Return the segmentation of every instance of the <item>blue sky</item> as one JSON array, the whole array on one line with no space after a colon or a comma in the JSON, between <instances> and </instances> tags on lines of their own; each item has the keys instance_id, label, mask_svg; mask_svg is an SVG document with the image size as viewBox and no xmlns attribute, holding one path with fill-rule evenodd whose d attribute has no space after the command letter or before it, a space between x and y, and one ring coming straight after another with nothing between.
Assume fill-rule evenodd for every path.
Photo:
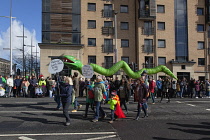
<instances>
[{"instance_id":1,"label":"blue sky","mask_svg":"<svg viewBox=\"0 0 210 140\"><path fill-rule=\"evenodd\" d=\"M18 38L17 36L21 36L23 34L22 31L23 24L24 24L25 34L27 37L24 44L27 45L31 45L31 38L33 38L32 45L35 46L39 43L41 42L41 8L42 0L12 0L12 17L16 17L16 19L13 19L12 30L12 47L17 49L21 49L22 47L22 38ZM0 17L0 57L3 58L8 59L9 57L9 51L3 50L3 48L8 48L9 46L10 32L9 33L10 25L10 18ZM10 16L10 0L0 0L0 16ZM16 54L21 56L21 52L19 51L13 51L13 55L17 55ZM26 53L30 53L30 48L26 46ZM35 47L33 48L34 50L32 51L35 51Z\"/></svg>"},{"instance_id":2,"label":"blue sky","mask_svg":"<svg viewBox=\"0 0 210 140\"><path fill-rule=\"evenodd\" d=\"M19 21L30 31L31 31L34 29L36 32L36 37L40 42L41 40L41 0L12 0L12 16L17 18L15 19ZM0 0L0 16L9 16L10 14L10 0ZM9 18L6 18L0 17L0 32L5 31L9 28L10 22Z\"/></svg>"}]
</instances>

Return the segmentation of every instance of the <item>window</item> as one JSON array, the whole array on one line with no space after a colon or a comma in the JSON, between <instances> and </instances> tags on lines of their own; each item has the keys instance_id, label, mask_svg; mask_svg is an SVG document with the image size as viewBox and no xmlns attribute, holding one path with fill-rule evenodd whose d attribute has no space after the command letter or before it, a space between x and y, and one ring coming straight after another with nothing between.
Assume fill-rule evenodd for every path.
<instances>
[{"instance_id":1,"label":"window","mask_svg":"<svg viewBox=\"0 0 210 140\"><path fill-rule=\"evenodd\" d=\"M88 11L96 11L96 3L88 3Z\"/></svg>"},{"instance_id":2,"label":"window","mask_svg":"<svg viewBox=\"0 0 210 140\"><path fill-rule=\"evenodd\" d=\"M105 61L105 68L109 68L113 66L113 57L111 56L106 56L104 57Z\"/></svg>"},{"instance_id":3,"label":"window","mask_svg":"<svg viewBox=\"0 0 210 140\"><path fill-rule=\"evenodd\" d=\"M144 31L143 29L144 35L153 35L154 33L154 29L153 31L154 28L152 26L152 21L144 21Z\"/></svg>"},{"instance_id":4,"label":"window","mask_svg":"<svg viewBox=\"0 0 210 140\"><path fill-rule=\"evenodd\" d=\"M164 57L158 57L158 65L166 65L166 58Z\"/></svg>"},{"instance_id":5,"label":"window","mask_svg":"<svg viewBox=\"0 0 210 140\"><path fill-rule=\"evenodd\" d=\"M198 48L196 49L204 49L204 42L200 41L198 41Z\"/></svg>"},{"instance_id":6,"label":"window","mask_svg":"<svg viewBox=\"0 0 210 140\"><path fill-rule=\"evenodd\" d=\"M204 30L204 25L202 24L198 24L197 27L197 31L199 32L203 32Z\"/></svg>"},{"instance_id":7,"label":"window","mask_svg":"<svg viewBox=\"0 0 210 140\"><path fill-rule=\"evenodd\" d=\"M157 13L165 13L165 6L163 5L157 5Z\"/></svg>"},{"instance_id":8,"label":"window","mask_svg":"<svg viewBox=\"0 0 210 140\"><path fill-rule=\"evenodd\" d=\"M185 65L181 65L181 69L186 69L186 66Z\"/></svg>"},{"instance_id":9,"label":"window","mask_svg":"<svg viewBox=\"0 0 210 140\"><path fill-rule=\"evenodd\" d=\"M104 53L112 53L113 51L113 39L104 39L104 43L103 50Z\"/></svg>"},{"instance_id":10,"label":"window","mask_svg":"<svg viewBox=\"0 0 210 140\"><path fill-rule=\"evenodd\" d=\"M166 47L165 40L158 39L158 48L165 48Z\"/></svg>"},{"instance_id":11,"label":"window","mask_svg":"<svg viewBox=\"0 0 210 140\"><path fill-rule=\"evenodd\" d=\"M123 13L128 13L128 5L121 5L120 8L120 12Z\"/></svg>"},{"instance_id":12,"label":"window","mask_svg":"<svg viewBox=\"0 0 210 140\"><path fill-rule=\"evenodd\" d=\"M112 4L104 4L103 17L110 18L108 17L113 17L113 8Z\"/></svg>"},{"instance_id":13,"label":"window","mask_svg":"<svg viewBox=\"0 0 210 140\"><path fill-rule=\"evenodd\" d=\"M88 46L96 46L96 38L88 38Z\"/></svg>"},{"instance_id":14,"label":"window","mask_svg":"<svg viewBox=\"0 0 210 140\"><path fill-rule=\"evenodd\" d=\"M96 56L88 56L88 64L92 63L96 64Z\"/></svg>"},{"instance_id":15,"label":"window","mask_svg":"<svg viewBox=\"0 0 210 140\"><path fill-rule=\"evenodd\" d=\"M113 27L113 22L111 21L104 21L104 27Z\"/></svg>"},{"instance_id":16,"label":"window","mask_svg":"<svg viewBox=\"0 0 210 140\"><path fill-rule=\"evenodd\" d=\"M92 29L96 28L96 20L88 20L88 28Z\"/></svg>"},{"instance_id":17,"label":"window","mask_svg":"<svg viewBox=\"0 0 210 140\"><path fill-rule=\"evenodd\" d=\"M144 53L149 53L147 54L152 53L153 53L153 40L151 39L145 39L144 42L144 48L143 49Z\"/></svg>"},{"instance_id":18,"label":"window","mask_svg":"<svg viewBox=\"0 0 210 140\"><path fill-rule=\"evenodd\" d=\"M198 66L204 66L205 64L205 58L198 58Z\"/></svg>"},{"instance_id":19,"label":"window","mask_svg":"<svg viewBox=\"0 0 210 140\"><path fill-rule=\"evenodd\" d=\"M129 47L129 40L127 39L121 39L121 47Z\"/></svg>"},{"instance_id":20,"label":"window","mask_svg":"<svg viewBox=\"0 0 210 140\"><path fill-rule=\"evenodd\" d=\"M165 22L158 22L158 30L165 30Z\"/></svg>"},{"instance_id":21,"label":"window","mask_svg":"<svg viewBox=\"0 0 210 140\"><path fill-rule=\"evenodd\" d=\"M204 9L202 8L197 8L197 15L204 15Z\"/></svg>"},{"instance_id":22,"label":"window","mask_svg":"<svg viewBox=\"0 0 210 140\"><path fill-rule=\"evenodd\" d=\"M127 63L129 63L129 57L126 57L122 56L121 59L122 60L126 62Z\"/></svg>"},{"instance_id":23,"label":"window","mask_svg":"<svg viewBox=\"0 0 210 140\"><path fill-rule=\"evenodd\" d=\"M129 29L129 25L128 22L121 22L121 30L128 30Z\"/></svg>"}]
</instances>

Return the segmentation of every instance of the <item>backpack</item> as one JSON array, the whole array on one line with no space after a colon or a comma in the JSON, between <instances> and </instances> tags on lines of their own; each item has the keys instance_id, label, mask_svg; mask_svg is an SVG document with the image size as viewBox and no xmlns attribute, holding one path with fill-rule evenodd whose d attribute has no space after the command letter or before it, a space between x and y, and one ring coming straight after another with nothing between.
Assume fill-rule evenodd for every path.
<instances>
[{"instance_id":1,"label":"backpack","mask_svg":"<svg viewBox=\"0 0 210 140\"><path fill-rule=\"evenodd\" d=\"M93 90L89 90L88 93L88 98L90 99L94 99L94 95Z\"/></svg>"},{"instance_id":2,"label":"backpack","mask_svg":"<svg viewBox=\"0 0 210 140\"><path fill-rule=\"evenodd\" d=\"M60 97L67 97L68 95L68 91L70 86L61 85L60 88Z\"/></svg>"}]
</instances>

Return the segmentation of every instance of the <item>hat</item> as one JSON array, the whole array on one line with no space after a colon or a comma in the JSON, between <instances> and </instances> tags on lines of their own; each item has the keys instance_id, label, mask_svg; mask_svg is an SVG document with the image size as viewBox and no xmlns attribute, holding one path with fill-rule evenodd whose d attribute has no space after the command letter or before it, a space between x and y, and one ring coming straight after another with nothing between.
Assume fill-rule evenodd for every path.
<instances>
[{"instance_id":1,"label":"hat","mask_svg":"<svg viewBox=\"0 0 210 140\"><path fill-rule=\"evenodd\" d=\"M98 76L97 79L102 79L102 77L100 76Z\"/></svg>"},{"instance_id":2,"label":"hat","mask_svg":"<svg viewBox=\"0 0 210 140\"><path fill-rule=\"evenodd\" d=\"M112 91L111 94L112 96L116 96L117 95L116 91Z\"/></svg>"}]
</instances>

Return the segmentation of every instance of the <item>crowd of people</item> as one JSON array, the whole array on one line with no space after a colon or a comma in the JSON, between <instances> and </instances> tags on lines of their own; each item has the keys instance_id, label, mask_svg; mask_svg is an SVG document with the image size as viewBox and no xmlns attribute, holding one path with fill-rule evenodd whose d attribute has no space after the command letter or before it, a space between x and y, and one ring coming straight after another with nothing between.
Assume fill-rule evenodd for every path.
<instances>
[{"instance_id":1,"label":"crowd of people","mask_svg":"<svg viewBox=\"0 0 210 140\"><path fill-rule=\"evenodd\" d=\"M5 89L5 97L54 97L54 101L57 103L56 110L63 109L63 113L66 119L65 125L70 125L70 118L68 113L69 107L72 103L74 106L73 112L77 112L82 106L78 101L79 97L86 97L86 105L85 112L83 117L87 119L89 106L95 114L91 122L96 122L99 120L100 114L102 119L107 116L101 105L106 103L110 104L111 116L111 120L108 122L113 123L115 119L120 118L124 118L125 114L129 114L129 101L134 100L132 101L137 102L137 114L135 119L138 120L140 116L140 112L143 110L144 114L143 118L148 116L148 101L154 104L157 102L161 103L164 98L168 98L167 103L170 103L171 98L210 98L210 80L203 81L192 79L188 82L185 77L181 80L173 81L169 77L159 78L157 81L147 75L141 75L141 78L137 79L123 77L120 81L117 76L115 79L108 77L103 76L99 76L94 79L81 78L77 72L74 72L73 76L64 76L54 75L53 77L49 77L45 78L41 75L37 78L34 76L28 77L24 77L16 76L13 80L13 76L5 77L5 78L0 75L0 90L1 88ZM122 106L125 111L123 113Z\"/></svg>"}]
</instances>

